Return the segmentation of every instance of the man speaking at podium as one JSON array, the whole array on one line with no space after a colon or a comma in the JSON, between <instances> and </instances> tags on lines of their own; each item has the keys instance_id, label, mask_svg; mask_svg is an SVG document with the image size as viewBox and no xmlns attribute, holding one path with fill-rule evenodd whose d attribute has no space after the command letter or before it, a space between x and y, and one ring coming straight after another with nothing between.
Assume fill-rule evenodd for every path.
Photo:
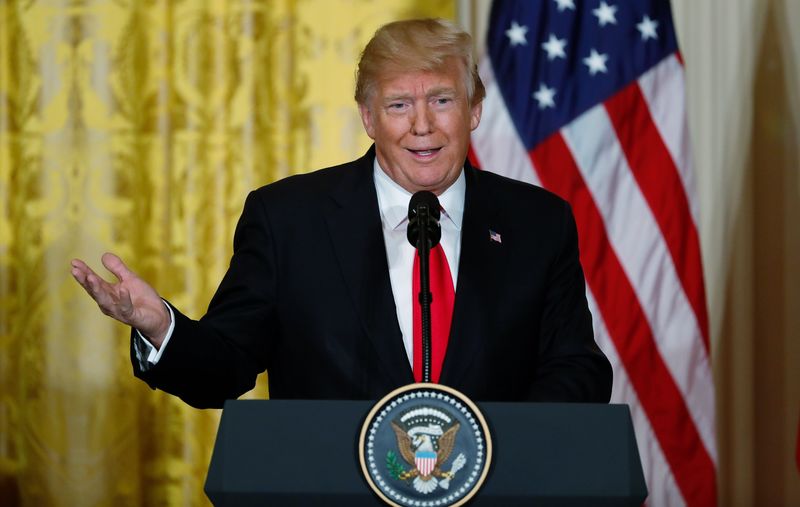
<instances>
[{"instance_id":1,"label":"man speaking at podium","mask_svg":"<svg viewBox=\"0 0 800 507\"><path fill-rule=\"evenodd\" d=\"M198 407L218 407L252 388L258 373L267 370L272 398L378 399L396 387L421 379L415 248L406 240L409 200L418 191L429 191L439 197L441 241L430 255L432 306L432 380L455 388L475 400L608 402L611 388L611 366L594 341L573 217L567 203L545 190L473 168L467 161L469 135L479 125L484 91L472 54L470 36L443 20L411 20L384 25L366 46L359 63L355 96L365 130L375 143L362 158L342 165L284 179L251 192L247 199L234 236L234 251L229 268L203 317L198 322L183 315L110 253L101 260L118 281L107 283L80 260L72 260L72 274L107 315L133 327L131 352L135 376Z\"/></svg>"}]
</instances>

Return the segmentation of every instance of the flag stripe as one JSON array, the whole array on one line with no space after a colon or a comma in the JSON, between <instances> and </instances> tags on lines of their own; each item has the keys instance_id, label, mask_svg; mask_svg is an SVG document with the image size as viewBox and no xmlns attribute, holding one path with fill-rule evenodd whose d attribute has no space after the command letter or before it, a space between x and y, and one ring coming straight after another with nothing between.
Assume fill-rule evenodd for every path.
<instances>
[{"instance_id":1,"label":"flag stripe","mask_svg":"<svg viewBox=\"0 0 800 507\"><path fill-rule=\"evenodd\" d=\"M637 445L643 466L643 471L648 490L647 504L656 506L671 505L675 507L683 507L685 503L681 497L673 492L677 491L677 485L661 448L635 392L631 385L630 380L605 325L593 294L588 290L587 299L593 318L593 326L597 342L609 360L614 371L614 381L611 399L611 403L627 404L630 409L632 421L637 435Z\"/></svg>"},{"instance_id":2,"label":"flag stripe","mask_svg":"<svg viewBox=\"0 0 800 507\"><path fill-rule=\"evenodd\" d=\"M676 52L639 78L639 86L648 105L653 120L676 166L684 187L684 192L689 202L690 211L696 228L699 223L699 204L696 197L696 184L690 152L689 132L686 123L686 111L683 67Z\"/></svg>"},{"instance_id":3,"label":"flag stripe","mask_svg":"<svg viewBox=\"0 0 800 507\"><path fill-rule=\"evenodd\" d=\"M530 154L542 183L572 203L578 227L582 263L586 270L587 281L597 300L601 313L635 390L674 474L679 488L687 505L712 505L716 504L715 489L706 486L715 482L715 468L692 421L685 403L672 377L653 343L653 336L638 300L618 259L609 243L602 217L589 192L565 142L560 133L543 140Z\"/></svg>"},{"instance_id":4,"label":"flag stripe","mask_svg":"<svg viewBox=\"0 0 800 507\"><path fill-rule=\"evenodd\" d=\"M707 449L715 449L714 428L706 416L709 405L713 406L713 390L692 388L698 385L709 385L712 381L708 359L694 313L681 287L681 283L670 260L667 245L659 232L658 225L628 165L612 124L605 108L596 106L579 117L563 129L563 136L582 179L591 195L602 218L609 241L633 289L653 334L655 343L689 408ZM600 256L594 262L603 262Z\"/></svg>"},{"instance_id":5,"label":"flag stripe","mask_svg":"<svg viewBox=\"0 0 800 507\"><path fill-rule=\"evenodd\" d=\"M689 204L675 164L651 118L648 107L636 81L625 87L605 102L605 106L623 150L629 166L654 215L668 248L682 286L698 321L704 346L708 351L708 327L698 234L689 211Z\"/></svg>"}]
</instances>

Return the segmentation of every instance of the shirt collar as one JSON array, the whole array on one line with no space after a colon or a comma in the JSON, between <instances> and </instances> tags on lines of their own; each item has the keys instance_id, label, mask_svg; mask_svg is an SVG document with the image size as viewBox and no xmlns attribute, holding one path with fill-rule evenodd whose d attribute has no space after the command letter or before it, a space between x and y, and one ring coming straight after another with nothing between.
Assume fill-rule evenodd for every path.
<instances>
[{"instance_id":1,"label":"shirt collar","mask_svg":"<svg viewBox=\"0 0 800 507\"><path fill-rule=\"evenodd\" d=\"M384 171L375 156L374 163L374 179L382 223L393 230L405 225L408 218L408 204L412 194L391 179ZM460 231L463 217L466 183L463 168L456 181L441 194L438 198L443 211L443 218L449 219L456 229Z\"/></svg>"}]
</instances>

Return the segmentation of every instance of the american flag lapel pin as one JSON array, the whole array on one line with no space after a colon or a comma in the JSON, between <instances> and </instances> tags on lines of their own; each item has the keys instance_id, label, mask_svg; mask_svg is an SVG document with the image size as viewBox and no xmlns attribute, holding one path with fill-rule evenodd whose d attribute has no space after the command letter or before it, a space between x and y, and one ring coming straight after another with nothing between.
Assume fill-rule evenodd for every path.
<instances>
[{"instance_id":1,"label":"american flag lapel pin","mask_svg":"<svg viewBox=\"0 0 800 507\"><path fill-rule=\"evenodd\" d=\"M501 235L497 232L493 230L489 229L489 240L497 243L502 244L502 239Z\"/></svg>"}]
</instances>

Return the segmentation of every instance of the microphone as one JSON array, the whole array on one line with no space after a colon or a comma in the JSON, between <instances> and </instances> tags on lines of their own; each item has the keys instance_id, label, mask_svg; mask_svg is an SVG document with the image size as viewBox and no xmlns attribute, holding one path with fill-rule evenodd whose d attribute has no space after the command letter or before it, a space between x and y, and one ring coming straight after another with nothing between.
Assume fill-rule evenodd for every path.
<instances>
[{"instance_id":1,"label":"microphone","mask_svg":"<svg viewBox=\"0 0 800 507\"><path fill-rule=\"evenodd\" d=\"M431 250L439 243L441 236L441 227L439 223L440 213L440 205L437 197L429 191L419 191L412 196L409 205L407 236L408 240L417 250L419 256L420 278L420 290L418 297L421 313L422 382L431 382L431 304L433 297L430 291L429 256Z\"/></svg>"},{"instance_id":2,"label":"microphone","mask_svg":"<svg viewBox=\"0 0 800 507\"><path fill-rule=\"evenodd\" d=\"M432 249L439 243L441 236L441 227L439 223L440 215L440 205L436 195L428 191L419 191L412 195L409 203L407 235L408 241L418 250L423 249L423 245L420 245L420 239L427 239L428 245L428 249Z\"/></svg>"}]
</instances>

